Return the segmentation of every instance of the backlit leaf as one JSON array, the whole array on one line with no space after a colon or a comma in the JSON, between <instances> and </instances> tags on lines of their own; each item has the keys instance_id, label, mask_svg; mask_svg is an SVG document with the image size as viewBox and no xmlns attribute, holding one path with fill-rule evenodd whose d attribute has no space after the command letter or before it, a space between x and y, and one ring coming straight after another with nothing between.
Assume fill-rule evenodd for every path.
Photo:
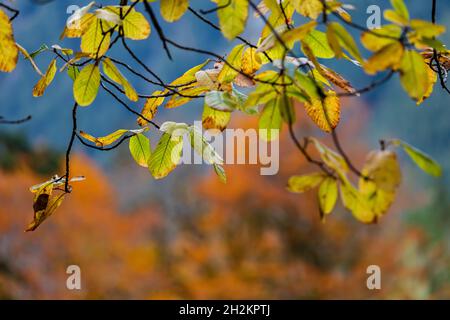
<instances>
[{"instance_id":1,"label":"backlit leaf","mask_svg":"<svg viewBox=\"0 0 450 320\"><path fill-rule=\"evenodd\" d=\"M151 154L150 141L145 135L141 134L137 134L130 138L129 147L130 153L137 164L143 167L148 167L148 162L150 158Z\"/></svg>"},{"instance_id":2,"label":"backlit leaf","mask_svg":"<svg viewBox=\"0 0 450 320\"><path fill-rule=\"evenodd\" d=\"M84 67L76 79L73 86L73 92L75 100L80 106L87 106L93 103L97 95L99 89L100 83L100 72L98 66L94 64L91 64Z\"/></svg>"},{"instance_id":3,"label":"backlit leaf","mask_svg":"<svg viewBox=\"0 0 450 320\"><path fill-rule=\"evenodd\" d=\"M227 39L231 40L243 32L245 27L248 16L248 8L249 4L247 0L217 0L217 6L222 8L216 12L218 13L220 28L223 34Z\"/></svg>"},{"instance_id":4,"label":"backlit leaf","mask_svg":"<svg viewBox=\"0 0 450 320\"><path fill-rule=\"evenodd\" d=\"M168 133L164 133L160 139L157 146L153 151L150 157L148 165L149 169L151 173L155 179L161 179L167 176L170 172L174 170L178 164L180 160L183 146L183 139L181 136L173 137Z\"/></svg>"}]
</instances>

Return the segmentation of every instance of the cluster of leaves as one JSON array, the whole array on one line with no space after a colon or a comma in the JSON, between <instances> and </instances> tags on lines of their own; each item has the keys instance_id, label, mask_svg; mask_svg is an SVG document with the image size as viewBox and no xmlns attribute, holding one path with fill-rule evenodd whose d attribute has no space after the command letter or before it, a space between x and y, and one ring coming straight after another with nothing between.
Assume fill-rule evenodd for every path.
<instances>
[{"instance_id":1,"label":"cluster of leaves","mask_svg":"<svg viewBox=\"0 0 450 320\"><path fill-rule=\"evenodd\" d=\"M393 9L386 10L385 18L392 23L375 30L363 29L360 43L374 54L366 60L363 56L356 41L346 27L355 25L348 11L352 7L338 1L320 0L264 0L257 5L248 0L214 0L219 23L218 28L203 17L200 18L221 31L226 39L238 39L243 43L233 47L226 58L209 51L182 46L164 36L149 3L156 1L133 1L132 5L98 6L93 2L75 12L69 19L60 38L80 38L80 48L76 50L54 45L50 48L44 46L31 54L15 43L10 22L4 12L0 11L1 34L0 45L5 52L0 61L1 71L12 71L17 61L18 50L22 52L41 77L33 90L34 97L42 96L58 72L57 61L62 60L64 64L60 69L73 79L74 115L78 106L85 107L93 104L101 87L136 116L139 129L121 129L103 137L95 137L83 131L76 131L76 123L68 150L69 155L75 137L89 147L105 150L112 149L129 139L130 153L139 165L148 168L154 178L159 179L168 175L180 161L184 137L190 139L193 149L212 165L222 181L226 181L222 160L207 142L199 129L184 123L167 122L159 126L154 121L159 107L165 103L165 108L177 108L197 98L205 100L202 121L204 129L225 130L234 111L259 116L259 126L263 133L260 138L270 141L278 138L277 132L286 124L297 147L308 161L318 166L321 171L311 175L291 178L288 189L295 192L301 192L320 185L318 194L323 214L329 214L334 209L340 185L342 201L358 220L368 223L375 221L388 210L395 197L395 191L400 181L400 172L395 153L385 149L370 154L362 172L357 171L339 145L335 129L339 125L341 114L341 96L355 96L368 90L357 90L344 77L321 62L326 59L343 59L358 66L369 75L387 71L389 77L398 72L402 85L411 98L420 103L431 95L438 76L433 64L446 68L450 54L436 37L445 32L445 27L421 20L411 19L403 0L391 0ZM147 39L151 33L150 22L135 8L141 2L148 13L169 56L168 44L184 50L211 55L218 59L211 68L209 60L192 68L167 85L133 53L125 41ZM308 138L303 146L296 138L294 130L299 104L319 129L333 135L337 152L313 138ZM188 0L160 0L160 14L168 22L176 22L190 9ZM157 80L150 80L124 63L108 56L108 50L120 40L131 57ZM435 175L441 174L438 165L428 157L405 143L394 140L387 144L393 146L400 145L426 171ZM241 37L246 27L250 9L265 22L256 46ZM139 94L120 69L124 69L161 88L148 95ZM43 52L52 52L56 56L43 74L32 59ZM145 133L154 127L162 133L159 141L153 150ZM120 93L132 103L145 99L141 112L136 111L120 98ZM359 174L359 188L353 186L348 176L349 171ZM313 160L307 149L309 142L319 153L321 160ZM306 18L307 22L296 27L296 17ZM114 88L119 94L113 93L105 84ZM64 192L69 192L67 180ZM66 180L70 173L67 165ZM41 192L49 195L47 188ZM238 88L245 88L246 95ZM326 30L318 30L321 24Z\"/></svg>"},{"instance_id":2,"label":"cluster of leaves","mask_svg":"<svg viewBox=\"0 0 450 320\"><path fill-rule=\"evenodd\" d=\"M397 189L401 182L401 172L396 153L392 150L375 150L369 153L359 179L358 187L355 187L347 176L349 169L347 164L343 157L319 142L318 140L311 138L313 144L328 167L334 170L335 175L327 175L321 171L306 175L292 176L288 182L288 190L295 193L302 193L318 187L318 199L320 211L322 218L332 212L340 195L343 206L350 210L356 219L364 223L374 223L385 214L395 200ZM442 173L439 165L432 159L421 151L401 140L394 140L387 142L390 147L402 147L416 165L430 175L438 177Z\"/></svg>"}]
</instances>

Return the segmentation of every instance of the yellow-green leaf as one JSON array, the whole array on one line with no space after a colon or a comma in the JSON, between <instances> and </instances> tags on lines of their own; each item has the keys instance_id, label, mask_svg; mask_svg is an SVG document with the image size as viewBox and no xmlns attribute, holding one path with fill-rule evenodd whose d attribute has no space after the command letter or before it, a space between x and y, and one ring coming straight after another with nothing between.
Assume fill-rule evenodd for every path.
<instances>
[{"instance_id":1,"label":"yellow-green leaf","mask_svg":"<svg viewBox=\"0 0 450 320\"><path fill-rule=\"evenodd\" d=\"M128 81L122 74L113 62L108 58L104 58L102 61L103 69L104 73L113 81L122 86L125 92L126 97L130 100L133 101L138 101L139 98L137 93L133 87Z\"/></svg>"},{"instance_id":2,"label":"yellow-green leaf","mask_svg":"<svg viewBox=\"0 0 450 320\"><path fill-rule=\"evenodd\" d=\"M263 110L259 119L259 134L260 138L266 141L271 141L277 139L282 126L282 121L281 112L276 98L267 103Z\"/></svg>"},{"instance_id":3,"label":"yellow-green leaf","mask_svg":"<svg viewBox=\"0 0 450 320\"><path fill-rule=\"evenodd\" d=\"M400 140L393 140L394 145L401 146L409 156L414 163L425 172L433 176L438 177L442 175L442 169L440 165L433 159L428 155L420 150L405 142Z\"/></svg>"},{"instance_id":4,"label":"yellow-green leaf","mask_svg":"<svg viewBox=\"0 0 450 320\"><path fill-rule=\"evenodd\" d=\"M73 88L73 92L75 100L80 106L88 106L93 103L97 95L99 89L100 83L100 72L98 66L94 64L90 64L83 68L78 76L74 82Z\"/></svg>"},{"instance_id":5,"label":"yellow-green leaf","mask_svg":"<svg viewBox=\"0 0 450 320\"><path fill-rule=\"evenodd\" d=\"M347 51L350 55L358 61L362 61L362 58L359 50L357 45L355 41L348 31L340 24L336 22L331 22L328 26L328 28L331 28L338 39L338 41L341 47Z\"/></svg>"},{"instance_id":6,"label":"yellow-green leaf","mask_svg":"<svg viewBox=\"0 0 450 320\"><path fill-rule=\"evenodd\" d=\"M157 146L152 153L150 157L148 165L151 173L155 179L161 179L165 177L172 171L175 169L181 158L181 156L183 145L182 136L172 137L169 133L164 133L159 142Z\"/></svg>"},{"instance_id":7,"label":"yellow-green leaf","mask_svg":"<svg viewBox=\"0 0 450 320\"><path fill-rule=\"evenodd\" d=\"M429 89L429 78L427 68L429 68L426 64L422 56L418 52L411 50L406 50L403 56L400 67L400 78L402 86L409 95L409 96L417 101L423 98Z\"/></svg>"},{"instance_id":8,"label":"yellow-green leaf","mask_svg":"<svg viewBox=\"0 0 450 320\"><path fill-rule=\"evenodd\" d=\"M313 55L318 58L324 58L328 59L333 58L335 54L328 42L327 37L325 33L317 30L313 30L307 34L302 41L304 43L311 49Z\"/></svg>"},{"instance_id":9,"label":"yellow-green leaf","mask_svg":"<svg viewBox=\"0 0 450 320\"><path fill-rule=\"evenodd\" d=\"M248 16L248 7L249 5L248 0L217 0L217 6L222 8L216 12L218 13L220 28L223 34L227 39L231 40L233 39L244 31L246 23Z\"/></svg>"},{"instance_id":10,"label":"yellow-green leaf","mask_svg":"<svg viewBox=\"0 0 450 320\"><path fill-rule=\"evenodd\" d=\"M150 141L145 135L141 134L137 134L130 138L129 147L130 153L137 164L143 167L148 167L148 162L150 158L151 154Z\"/></svg>"},{"instance_id":11,"label":"yellow-green leaf","mask_svg":"<svg viewBox=\"0 0 450 320\"><path fill-rule=\"evenodd\" d=\"M223 67L218 76L218 82L223 83L228 83L233 81L238 74L241 69L242 63L242 58L245 46L243 43L234 47L226 59L228 63L223 65Z\"/></svg>"}]
</instances>

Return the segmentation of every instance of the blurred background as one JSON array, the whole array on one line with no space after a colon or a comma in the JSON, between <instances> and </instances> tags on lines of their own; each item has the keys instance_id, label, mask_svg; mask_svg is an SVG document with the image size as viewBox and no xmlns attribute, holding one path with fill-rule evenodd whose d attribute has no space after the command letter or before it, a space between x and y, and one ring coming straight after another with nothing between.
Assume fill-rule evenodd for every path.
<instances>
[{"instance_id":1,"label":"blurred background","mask_svg":"<svg viewBox=\"0 0 450 320\"><path fill-rule=\"evenodd\" d=\"M31 114L34 119L20 126L0 126L0 298L5 299L120 299L206 299L210 298L319 299L409 299L450 298L450 210L449 170L450 98L436 85L434 94L419 107L404 93L397 78L368 95L343 101L343 119L338 130L344 146L360 168L368 151L377 148L379 139L396 137L409 142L430 154L444 167L444 176L439 179L428 177L402 157L403 182L399 197L394 206L378 224L368 226L355 222L350 213L340 207L324 223L320 220L315 192L295 196L284 189L289 175L306 172L310 169L285 135L281 136L281 170L277 176L260 176L258 166L227 166L228 184L221 184L209 167L182 165L163 181L155 181L147 171L134 163L125 144L112 152L96 152L77 145L72 160L72 174L86 176L88 180L77 185L58 211L34 233L22 232L32 218L32 195L27 188L63 171L63 157L71 130L72 82L65 74L59 74L43 98L33 99L31 91L38 78L27 62L21 60L13 74L0 74L0 114L8 118L19 118ZM67 19L66 8L72 4L85 5L90 1L39 1L17 0L12 3L22 12L14 22L16 41L32 52L44 44L77 48L78 40L57 41ZM95 135L105 135L119 128L135 128L135 118L102 92L93 105L79 111L79 128ZM131 43L138 55L168 82L208 57L172 49L174 61L168 61L154 29L149 41ZM178 22L171 25L161 22L168 37L189 45L225 54L234 46L188 13ZM203 105L198 100L177 109L161 110L157 117L159 123L169 120L188 122L200 119ZM339 71L358 88L371 82L357 67L344 62L328 64ZM369 291L366 286L366 268L374 263L382 269L382 290ZM81 267L82 291L69 291L66 287L66 267L73 264ZM382 10L388 8L389 1L347 1L355 5L354 20L365 25L367 6L378 3ZM414 18L430 19L431 2L405 0ZM319 133L304 116L300 116L298 132L304 136L315 135L327 142L327 137ZM256 119L236 113L229 128L256 128ZM450 27L450 3L438 0L438 22ZM257 18L250 17L245 37L256 43L261 25ZM133 78L133 83L139 92L150 94L156 89ZM110 55L133 64L125 52L117 45ZM53 56L43 53L36 60L43 70ZM190 0L194 8L208 8L214 4L203 0ZM446 33L443 43L450 43L450 33ZM118 1L101 1L106 4L114 4ZM139 111L142 102L133 106Z\"/></svg>"}]
</instances>

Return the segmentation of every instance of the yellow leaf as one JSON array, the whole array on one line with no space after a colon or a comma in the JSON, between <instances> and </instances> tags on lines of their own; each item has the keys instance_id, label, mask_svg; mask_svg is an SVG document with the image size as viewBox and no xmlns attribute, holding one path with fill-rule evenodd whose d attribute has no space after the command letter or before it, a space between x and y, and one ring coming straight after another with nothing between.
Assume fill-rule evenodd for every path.
<instances>
[{"instance_id":1,"label":"yellow leaf","mask_svg":"<svg viewBox=\"0 0 450 320\"><path fill-rule=\"evenodd\" d=\"M222 131L225 129L229 122L231 117L231 112L217 110L212 108L205 104L202 116L202 122L203 128L207 130L210 129L216 129Z\"/></svg>"},{"instance_id":2,"label":"yellow leaf","mask_svg":"<svg viewBox=\"0 0 450 320\"><path fill-rule=\"evenodd\" d=\"M81 131L79 132L80 136L89 141L94 143L98 147L104 147L112 144L121 138L126 134L128 133L135 134L139 134L147 130L148 129L144 128L142 129L134 130L120 129L106 136L102 137L95 137L85 132Z\"/></svg>"},{"instance_id":3,"label":"yellow leaf","mask_svg":"<svg viewBox=\"0 0 450 320\"><path fill-rule=\"evenodd\" d=\"M151 120L153 119L156 113L159 106L164 102L165 98L166 97L157 97L153 98L148 98L141 112L141 113L146 119ZM145 126L148 124L147 120L146 120L141 117L140 116L137 120L137 121L140 126ZM156 91L151 95L156 96L162 95L163 91Z\"/></svg>"},{"instance_id":4,"label":"yellow leaf","mask_svg":"<svg viewBox=\"0 0 450 320\"><path fill-rule=\"evenodd\" d=\"M197 97L210 90L209 89L208 87L200 86L193 86L195 87L191 87L180 89L178 89L178 91L181 95L177 94L173 95L171 99L169 100L165 106L165 108L173 108L178 107L187 103L193 99L195 97Z\"/></svg>"},{"instance_id":5,"label":"yellow leaf","mask_svg":"<svg viewBox=\"0 0 450 320\"><path fill-rule=\"evenodd\" d=\"M143 40L148 38L151 32L151 28L149 23L142 13L138 12L133 8L130 11L130 6L124 6L120 7L116 6L108 6L104 8L104 9L112 12L120 16L120 12L122 11L122 17L127 13L126 17L122 19L122 26L125 37L134 40Z\"/></svg>"},{"instance_id":6,"label":"yellow leaf","mask_svg":"<svg viewBox=\"0 0 450 320\"><path fill-rule=\"evenodd\" d=\"M314 173L307 175L297 176L293 176L289 179L288 183L288 187L287 187L290 192L297 193L302 193L310 190L316 187L325 179L325 175L322 173L317 172L319 173Z\"/></svg>"},{"instance_id":7,"label":"yellow leaf","mask_svg":"<svg viewBox=\"0 0 450 320\"><path fill-rule=\"evenodd\" d=\"M338 196L338 187L337 180L332 177L327 177L321 184L319 188L318 194L319 204L320 210L322 215L326 215L330 214L333 210L335 206Z\"/></svg>"},{"instance_id":8,"label":"yellow leaf","mask_svg":"<svg viewBox=\"0 0 450 320\"><path fill-rule=\"evenodd\" d=\"M9 18L4 11L0 9L0 64L0 71L5 72L10 72L14 70L17 64L19 50L16 44L14 39L12 26L9 20Z\"/></svg>"},{"instance_id":9,"label":"yellow leaf","mask_svg":"<svg viewBox=\"0 0 450 320\"><path fill-rule=\"evenodd\" d=\"M33 220L27 227L25 231L33 231L49 217L50 217L61 204L64 199L65 194L60 188L65 185L66 180L65 178L61 178L56 175L50 180L40 184L34 186L29 189L34 194L33 201L33 209L34 213ZM83 181L85 177L75 177L71 179L70 178L70 182ZM54 195L54 191L58 191L60 192Z\"/></svg>"},{"instance_id":10,"label":"yellow leaf","mask_svg":"<svg viewBox=\"0 0 450 320\"><path fill-rule=\"evenodd\" d=\"M310 32L317 26L317 22L315 21L310 21L296 28L289 30L288 30L282 34L282 38L284 42L291 42L303 40L306 35Z\"/></svg>"},{"instance_id":11,"label":"yellow leaf","mask_svg":"<svg viewBox=\"0 0 450 320\"><path fill-rule=\"evenodd\" d=\"M50 64L45 74L41 78L38 82L33 89L33 96L35 97L39 97L43 95L47 87L50 85L54 78L57 70L56 62L55 58Z\"/></svg>"},{"instance_id":12,"label":"yellow leaf","mask_svg":"<svg viewBox=\"0 0 450 320\"><path fill-rule=\"evenodd\" d=\"M249 5L248 0L217 0L217 6L222 8L217 11L220 27L222 33L227 39L231 40L233 39L244 31L246 23L248 16L248 7Z\"/></svg>"},{"instance_id":13,"label":"yellow leaf","mask_svg":"<svg viewBox=\"0 0 450 320\"><path fill-rule=\"evenodd\" d=\"M303 15L312 19L317 19L320 14L322 14L323 10L323 6L321 0L298 0L294 2L294 4L296 11L302 15Z\"/></svg>"},{"instance_id":14,"label":"yellow leaf","mask_svg":"<svg viewBox=\"0 0 450 320\"><path fill-rule=\"evenodd\" d=\"M261 68L262 63L261 60L260 53L257 53L255 48L247 48L244 52L242 58L242 71L246 74L252 75Z\"/></svg>"},{"instance_id":15,"label":"yellow leaf","mask_svg":"<svg viewBox=\"0 0 450 320\"><path fill-rule=\"evenodd\" d=\"M83 53L87 53L93 58L97 58L102 56L108 51L110 43L110 33L105 33L109 28L108 23L102 22L102 20L95 17L94 16L94 20L83 34L81 37L81 49Z\"/></svg>"},{"instance_id":16,"label":"yellow leaf","mask_svg":"<svg viewBox=\"0 0 450 320\"><path fill-rule=\"evenodd\" d=\"M390 69L397 70L403 57L404 49L403 45L399 42L393 42L378 51L363 64L365 71L369 74L375 74L378 72L383 71L390 68Z\"/></svg>"},{"instance_id":17,"label":"yellow leaf","mask_svg":"<svg viewBox=\"0 0 450 320\"><path fill-rule=\"evenodd\" d=\"M344 179L340 184L340 191L342 203L344 207L351 211L354 217L359 221L367 224L376 222L377 217L372 210L367 200L348 180Z\"/></svg>"},{"instance_id":18,"label":"yellow leaf","mask_svg":"<svg viewBox=\"0 0 450 320\"><path fill-rule=\"evenodd\" d=\"M362 170L363 177L360 178L359 185L360 192L367 202L376 217L380 217L387 212L395 199L396 191L401 181L401 173L395 152L389 151L374 151L369 154L365 164Z\"/></svg>"},{"instance_id":19,"label":"yellow leaf","mask_svg":"<svg viewBox=\"0 0 450 320\"><path fill-rule=\"evenodd\" d=\"M335 92L329 91L326 96L323 100L313 98L311 103L305 103L305 108L308 115L316 124L319 128L326 132L331 132L331 130L335 128L339 122L340 118L340 101Z\"/></svg>"},{"instance_id":20,"label":"yellow leaf","mask_svg":"<svg viewBox=\"0 0 450 320\"><path fill-rule=\"evenodd\" d=\"M102 61L103 69L104 73L113 81L121 85L123 88L128 99L132 101L138 101L139 98L137 93L133 87L118 69L114 63L108 58L104 58Z\"/></svg>"},{"instance_id":21,"label":"yellow leaf","mask_svg":"<svg viewBox=\"0 0 450 320\"><path fill-rule=\"evenodd\" d=\"M196 73L199 71L209 63L209 60L206 60L205 62L192 68L187 71L180 77L170 83L169 87L171 87L175 90L178 91L182 88L187 87L192 87L196 82ZM167 93L172 91L166 88L163 93Z\"/></svg>"},{"instance_id":22,"label":"yellow leaf","mask_svg":"<svg viewBox=\"0 0 450 320\"><path fill-rule=\"evenodd\" d=\"M392 38L400 38L402 32L402 28L400 26L392 24L384 25L377 29L373 30L369 32L364 32L361 36L361 42L364 47L369 50L374 52L378 51L384 47L397 41Z\"/></svg>"},{"instance_id":23,"label":"yellow leaf","mask_svg":"<svg viewBox=\"0 0 450 320\"><path fill-rule=\"evenodd\" d=\"M94 14L90 13L86 13L86 14L72 24L68 26L66 26L63 32L60 37L62 41L65 37L70 38L80 38L88 29L92 23L96 21L96 17Z\"/></svg>"},{"instance_id":24,"label":"yellow leaf","mask_svg":"<svg viewBox=\"0 0 450 320\"><path fill-rule=\"evenodd\" d=\"M421 104L422 102L428 98L432 94L434 87L435 83L437 82L438 76L436 72L431 69L432 68L427 67L428 80L428 85L427 89L425 93L421 98L417 100L417 105Z\"/></svg>"},{"instance_id":25,"label":"yellow leaf","mask_svg":"<svg viewBox=\"0 0 450 320\"><path fill-rule=\"evenodd\" d=\"M87 106L91 104L95 99L97 95L100 84L100 72L98 66L94 64L90 64L83 68L79 74L74 82L73 88L73 92L75 100L80 106Z\"/></svg>"},{"instance_id":26,"label":"yellow leaf","mask_svg":"<svg viewBox=\"0 0 450 320\"><path fill-rule=\"evenodd\" d=\"M189 5L189 0L161 0L160 5L160 9L161 15L165 20L169 22L173 22L181 18L187 10Z\"/></svg>"}]
</instances>

